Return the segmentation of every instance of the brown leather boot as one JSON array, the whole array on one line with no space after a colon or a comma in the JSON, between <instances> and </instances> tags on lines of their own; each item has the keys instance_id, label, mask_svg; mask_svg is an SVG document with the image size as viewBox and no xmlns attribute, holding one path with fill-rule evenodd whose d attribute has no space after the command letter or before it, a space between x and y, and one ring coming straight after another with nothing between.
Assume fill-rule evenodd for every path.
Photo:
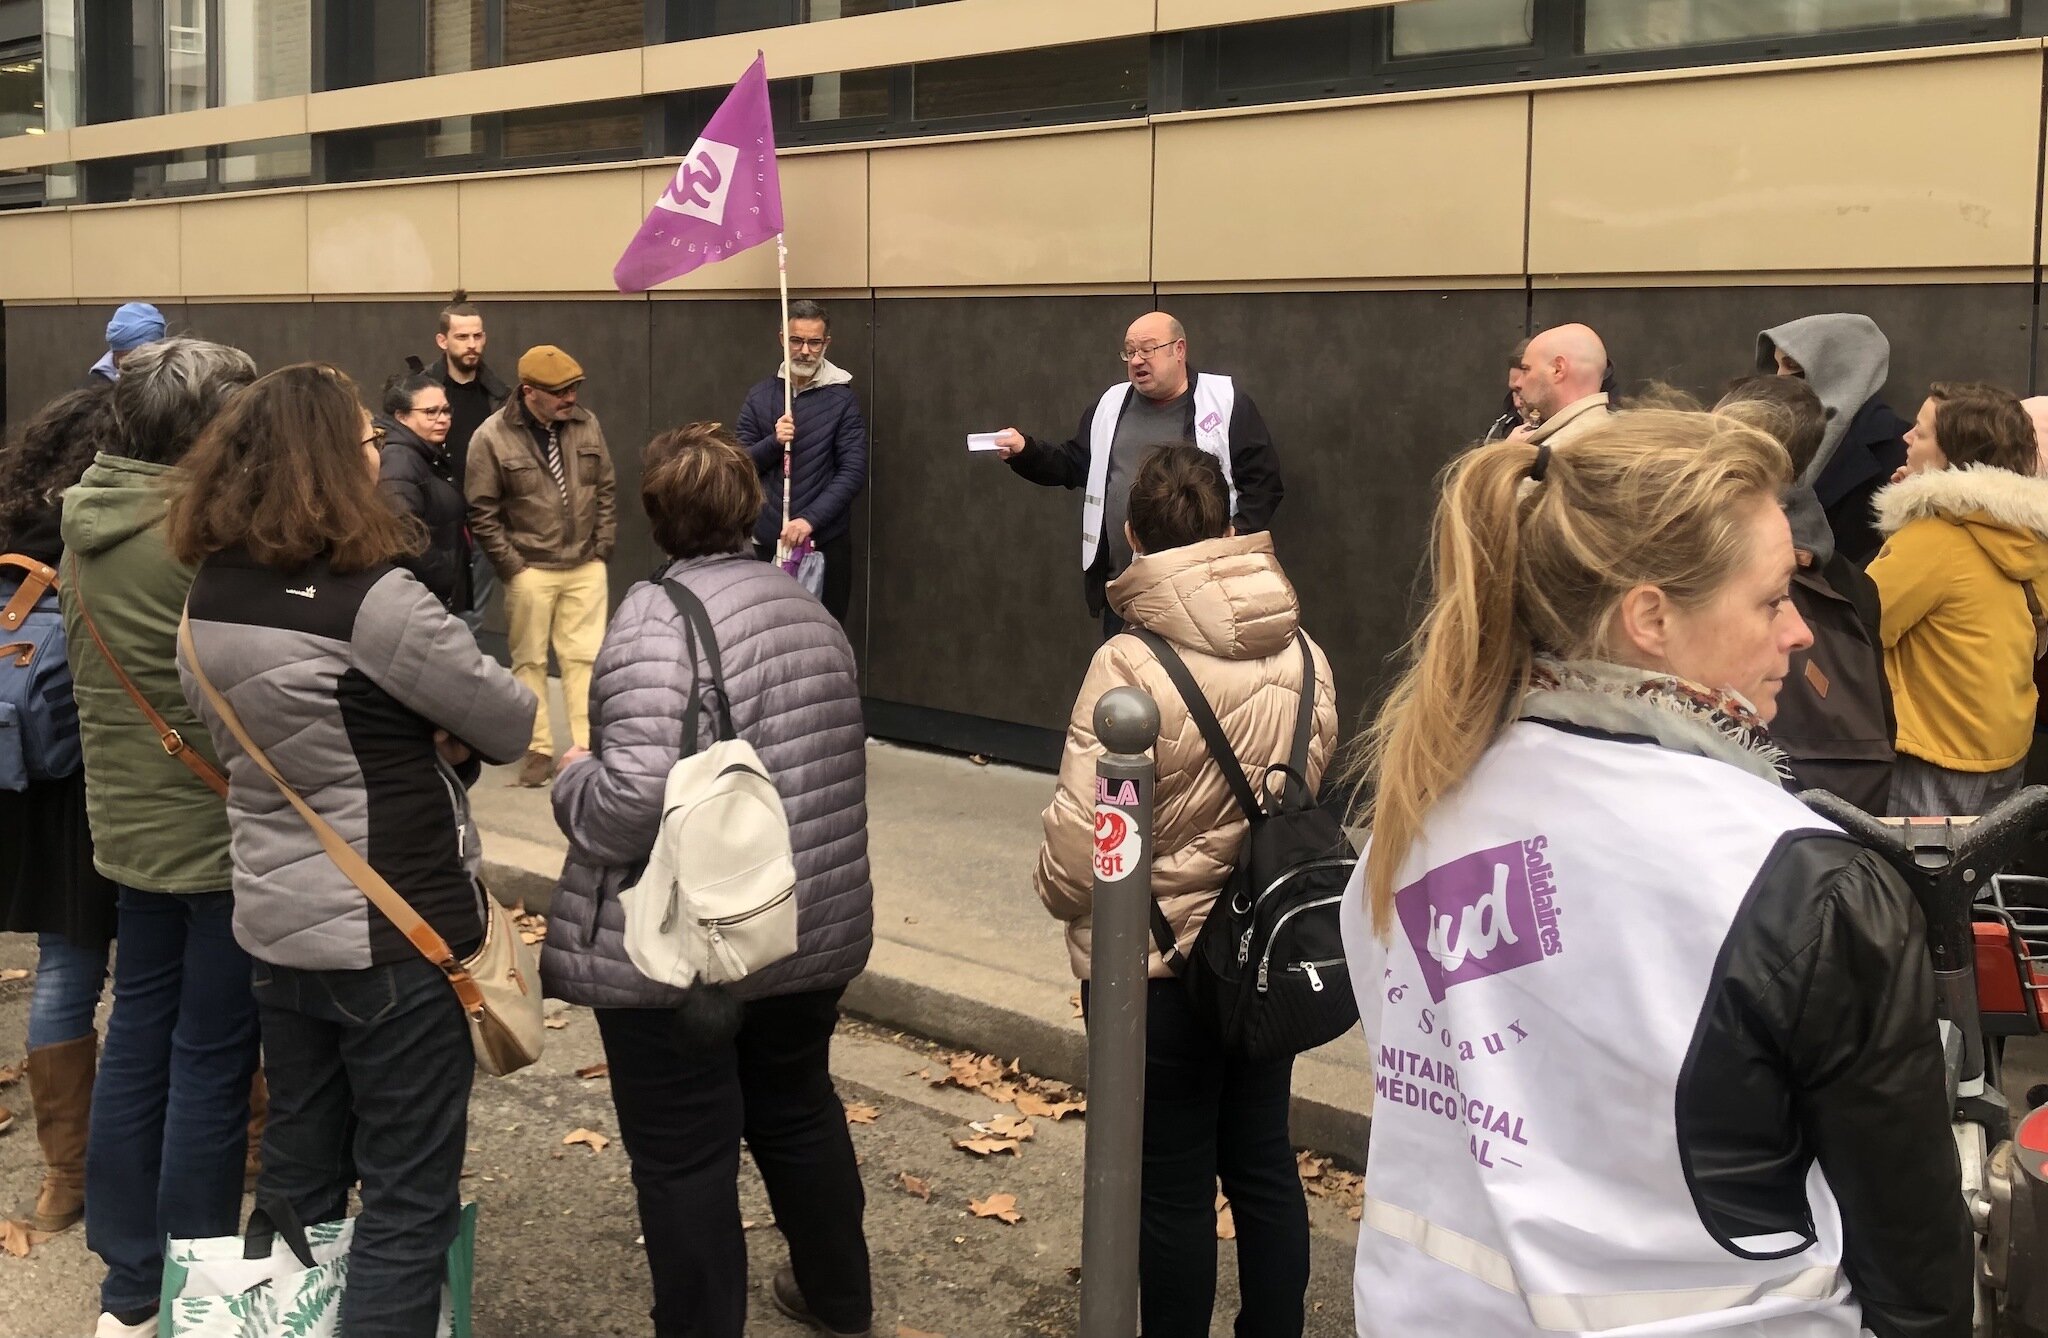
<instances>
[{"instance_id":1,"label":"brown leather boot","mask_svg":"<svg viewBox=\"0 0 2048 1338\"><path fill-rule=\"evenodd\" d=\"M26 1061L37 1134L47 1171L30 1218L36 1231L61 1232L81 1221L83 1213L88 1122L97 1060L97 1035L92 1033L75 1040L30 1051Z\"/></svg>"},{"instance_id":2,"label":"brown leather boot","mask_svg":"<svg viewBox=\"0 0 2048 1338\"><path fill-rule=\"evenodd\" d=\"M262 1166L262 1141L267 1122L269 1103L267 1083L263 1070L259 1067L253 1078L250 1096L251 1117L248 1126L245 1165L245 1193L254 1191Z\"/></svg>"}]
</instances>

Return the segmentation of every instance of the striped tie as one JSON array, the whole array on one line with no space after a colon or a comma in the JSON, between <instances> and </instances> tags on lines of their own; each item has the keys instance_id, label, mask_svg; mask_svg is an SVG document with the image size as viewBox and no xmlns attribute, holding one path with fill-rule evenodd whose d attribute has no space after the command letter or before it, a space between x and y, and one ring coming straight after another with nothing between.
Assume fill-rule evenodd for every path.
<instances>
[{"instance_id":1,"label":"striped tie","mask_svg":"<svg viewBox=\"0 0 2048 1338\"><path fill-rule=\"evenodd\" d=\"M565 504L569 501L569 497L559 445L557 429L551 425L548 430L546 460L547 465Z\"/></svg>"}]
</instances>

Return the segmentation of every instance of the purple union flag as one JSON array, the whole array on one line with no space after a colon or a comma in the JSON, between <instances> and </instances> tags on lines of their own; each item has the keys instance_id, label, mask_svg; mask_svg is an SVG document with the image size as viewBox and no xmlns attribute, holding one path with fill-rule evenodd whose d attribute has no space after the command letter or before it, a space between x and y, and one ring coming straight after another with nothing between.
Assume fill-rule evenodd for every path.
<instances>
[{"instance_id":1,"label":"purple union flag","mask_svg":"<svg viewBox=\"0 0 2048 1338\"><path fill-rule=\"evenodd\" d=\"M759 55L711 118L614 268L614 283L620 292L639 292L759 244L783 230L783 213L764 57Z\"/></svg>"}]
</instances>

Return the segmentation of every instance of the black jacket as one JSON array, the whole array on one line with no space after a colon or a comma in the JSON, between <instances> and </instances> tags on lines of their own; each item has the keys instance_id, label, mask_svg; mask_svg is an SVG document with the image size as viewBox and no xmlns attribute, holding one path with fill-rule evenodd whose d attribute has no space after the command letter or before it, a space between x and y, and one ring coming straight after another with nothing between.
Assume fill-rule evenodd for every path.
<instances>
[{"instance_id":1,"label":"black jacket","mask_svg":"<svg viewBox=\"0 0 2048 1338\"><path fill-rule=\"evenodd\" d=\"M387 432L381 459L379 487L395 508L420 520L427 529L428 545L424 552L403 562L451 612L460 613L471 610L471 542L467 529L467 508L453 455L445 443L440 447L429 446L396 420L379 416L375 422Z\"/></svg>"},{"instance_id":2,"label":"black jacket","mask_svg":"<svg viewBox=\"0 0 2048 1338\"><path fill-rule=\"evenodd\" d=\"M1792 602L1813 633L1814 645L1795 659L1792 672L1782 686L1770 730L1774 742L1787 754L1797 789L1826 789L1872 814L1888 813L1896 723L1891 690L1884 665L1880 602L1876 586L1858 564L1836 552L1822 568L1799 568L1791 586Z\"/></svg>"},{"instance_id":3,"label":"black jacket","mask_svg":"<svg viewBox=\"0 0 2048 1338\"><path fill-rule=\"evenodd\" d=\"M458 411L451 423L451 432L447 443L451 457L455 461L458 483L463 478L469 442L478 426L504 404L509 395L508 389L490 370L487 364L480 361L474 383L483 390L487 404L484 412L471 418ZM445 355L420 369L434 379L449 394L451 406L458 405L463 397L463 391L449 378Z\"/></svg>"},{"instance_id":4,"label":"black jacket","mask_svg":"<svg viewBox=\"0 0 2048 1338\"><path fill-rule=\"evenodd\" d=\"M1905 435L1912 425L1875 397L1859 409L1836 450L1813 486L1828 516L1837 551L1861 568L1867 566L1883 545L1884 537L1878 530L1872 503L1873 496L1890 482L1891 476L1906 460Z\"/></svg>"},{"instance_id":5,"label":"black jacket","mask_svg":"<svg viewBox=\"0 0 2048 1338\"><path fill-rule=\"evenodd\" d=\"M1938 1039L1933 978L1921 911L1906 886L1879 857L1837 833L1792 832L1766 858L1724 942L1677 1086L1676 1117L1681 1162L1701 1223L1735 1254L1734 1239L1778 1234L1808 1242L1814 1236L1805 1183L1810 1166L1818 1162L1845 1222L1843 1266L1867 1328L1881 1338L1969 1338L1972 1312L1972 1239L1953 1150L1943 1053Z\"/></svg>"},{"instance_id":6,"label":"black jacket","mask_svg":"<svg viewBox=\"0 0 2048 1338\"><path fill-rule=\"evenodd\" d=\"M1271 435L1250 395L1237 384L1229 430L1232 481L1237 492L1238 509L1231 522L1239 535L1267 530L1284 496L1284 483ZM1091 460L1091 438L1096 406L1092 401L1081 417L1076 433L1067 441L1055 444L1027 435L1025 448L1007 461L1013 472L1034 483L1072 489L1086 487ZM1094 562L1083 575L1090 613L1099 615L1106 605L1105 586L1116 573L1110 571L1112 544L1100 542ZM1188 441L1195 440L1195 396L1187 395ZM1188 374L1191 387L1198 371L1190 365Z\"/></svg>"}]
</instances>

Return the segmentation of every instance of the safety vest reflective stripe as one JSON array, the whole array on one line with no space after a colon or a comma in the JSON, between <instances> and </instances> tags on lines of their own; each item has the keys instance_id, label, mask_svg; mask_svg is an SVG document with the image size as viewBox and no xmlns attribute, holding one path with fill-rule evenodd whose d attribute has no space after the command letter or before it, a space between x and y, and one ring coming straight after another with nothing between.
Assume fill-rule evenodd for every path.
<instances>
[{"instance_id":1,"label":"safety vest reflective stripe","mask_svg":"<svg viewBox=\"0 0 2048 1338\"><path fill-rule=\"evenodd\" d=\"M1599 1294L1531 1294L1521 1287L1508 1256L1404 1208L1368 1196L1364 1205L1362 1224L1412 1245L1435 1259L1500 1290L1521 1294L1536 1325L1543 1330L1566 1332L1597 1331L1705 1315L1772 1297L1819 1300L1831 1296L1843 1286L1842 1272L1835 1266L1812 1267L1783 1278L1717 1287Z\"/></svg>"}]
</instances>

